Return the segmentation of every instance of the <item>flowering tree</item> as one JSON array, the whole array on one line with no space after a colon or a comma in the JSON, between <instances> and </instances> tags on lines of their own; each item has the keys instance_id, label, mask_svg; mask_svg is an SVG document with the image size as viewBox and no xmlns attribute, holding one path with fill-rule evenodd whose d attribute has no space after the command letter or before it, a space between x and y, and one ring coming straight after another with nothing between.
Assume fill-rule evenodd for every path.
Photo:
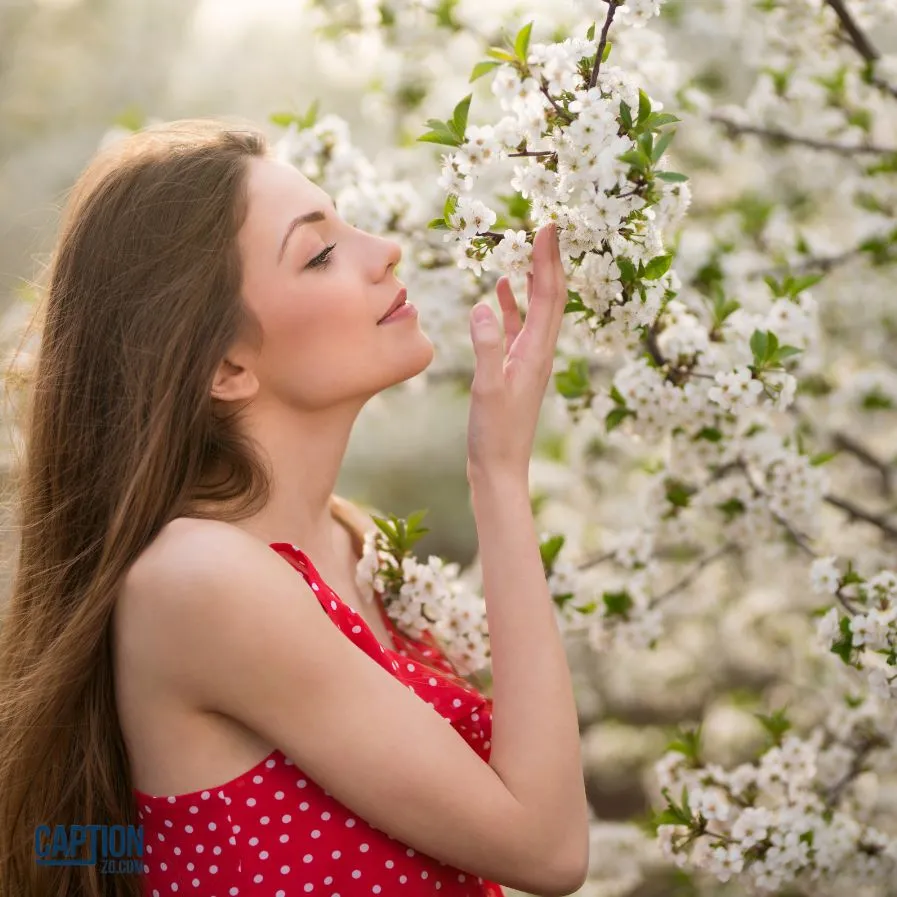
<instances>
[{"instance_id":1,"label":"flowering tree","mask_svg":"<svg viewBox=\"0 0 897 897\"><path fill-rule=\"evenodd\" d=\"M439 350L423 381L470 383L473 367L466 312L492 293L497 275L526 276L535 229L557 221L570 298L531 486L543 537L542 554L560 624L585 653L600 701L643 749L666 723L680 724L666 749L645 748L641 782L653 801L651 825L612 831L595 822L594 875L583 893L627 893L650 875L658 894L678 893L890 894L897 879L897 570L889 554L897 535L890 436L897 399L892 302L897 240L897 61L876 43L897 21L894 0L668 0L661 16L661 0L491 0L330 0L311 5L323 38L320 54L362 60L366 109L383 145L361 152L344 122L313 107L271 116L283 130L276 150L331 193L342 216L367 230L389 233L405 245L402 275ZM378 517L359 566L359 582L382 591L389 614L411 635L430 629L465 675L488 674L488 635L477 571L412 556L424 516ZM611 881L624 853L631 870Z\"/></svg>"},{"instance_id":2,"label":"flowering tree","mask_svg":"<svg viewBox=\"0 0 897 897\"><path fill-rule=\"evenodd\" d=\"M402 236L411 265L404 274L437 332L440 359L429 380L470 377L465 310L490 292L498 273L519 277L528 269L533 232L548 220L558 222L570 292L551 405L545 409L552 433L531 477L544 535L543 557L562 625L589 641L596 665L636 672L648 663L661 696L681 677L682 663L656 662L690 650L690 679L707 681L682 717L698 724L707 708L734 688L752 688L757 729L767 737L727 767L706 758L700 725L685 726L655 766L655 831L660 850L707 892L732 879L748 891L840 894L850 885L885 894L897 875L897 835L892 802L868 797L875 783L894 781L897 720L897 581L886 553L897 532L888 514L893 473L885 442L895 401L895 377L886 360L894 332L888 281L897 252L897 56L883 55L870 36L896 19L894 4L815 0L673 4L654 29L659 0L586 0L564 14L553 4L477 8L468 2L383 2L324 4L332 38L376 45L398 142L416 127L420 142L440 147L439 178L425 179L425 149L399 148L377 177L346 176L347 133L321 154L308 151L338 125L328 119L291 121L282 147L300 165L312 158L343 213ZM393 518L370 541L359 575L385 589L397 617L435 627L469 671L488 661L488 634L476 622L477 595L434 557L425 567L410 558L415 528ZM725 37L686 62L672 63L665 52L711 34ZM389 182L416 152L417 190ZM739 103L727 79L742 85Z\"/></svg>"}]
</instances>

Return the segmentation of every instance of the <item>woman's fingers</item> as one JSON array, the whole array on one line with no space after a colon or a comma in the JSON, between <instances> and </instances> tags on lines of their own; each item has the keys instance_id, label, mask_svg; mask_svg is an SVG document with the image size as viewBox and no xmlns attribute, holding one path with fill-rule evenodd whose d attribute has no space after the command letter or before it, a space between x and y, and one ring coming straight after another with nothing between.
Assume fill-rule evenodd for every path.
<instances>
[{"instance_id":1,"label":"woman's fingers","mask_svg":"<svg viewBox=\"0 0 897 897\"><path fill-rule=\"evenodd\" d=\"M520 312L510 284L509 278L505 276L500 278L495 287L502 312L505 335L504 353L507 354L522 329L522 321Z\"/></svg>"},{"instance_id":2,"label":"woman's fingers","mask_svg":"<svg viewBox=\"0 0 897 897\"><path fill-rule=\"evenodd\" d=\"M552 244L553 270L555 281L555 300L552 304L552 324L550 338L552 347L556 344L563 321L567 300L567 289L566 274L560 250L559 239L555 239Z\"/></svg>"},{"instance_id":3,"label":"woman's fingers","mask_svg":"<svg viewBox=\"0 0 897 897\"><path fill-rule=\"evenodd\" d=\"M526 317L526 343L538 351L548 351L553 357L553 347L560 325L560 317L563 313L563 305L558 309L561 299L558 294L561 286L563 272L558 243L556 225L552 224L539 229L534 240L532 258L532 276L528 280L530 299ZM566 292L565 288L563 298L565 306Z\"/></svg>"}]
</instances>

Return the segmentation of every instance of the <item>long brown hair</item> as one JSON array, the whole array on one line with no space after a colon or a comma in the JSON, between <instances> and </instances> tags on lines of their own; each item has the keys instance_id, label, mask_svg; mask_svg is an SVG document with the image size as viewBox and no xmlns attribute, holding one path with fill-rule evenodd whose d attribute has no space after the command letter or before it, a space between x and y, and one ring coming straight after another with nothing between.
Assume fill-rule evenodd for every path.
<instances>
[{"instance_id":1,"label":"long brown hair","mask_svg":"<svg viewBox=\"0 0 897 897\"><path fill-rule=\"evenodd\" d=\"M36 323L41 339L23 415L24 454L16 467L12 502L18 546L0 636L0 897L133 897L140 893L137 875L103 874L97 866L44 866L34 860L35 827L43 825L137 824L128 758L116 709L111 626L118 587L129 567L168 521L186 513L235 520L254 514L269 498L269 472L236 425L237 417L209 396L214 372L236 339L261 340L258 322L243 303L236 236L246 213L246 172L249 159L268 153L264 137L252 128L210 121L185 121L142 131L100 152L70 192Z\"/></svg>"}]
</instances>

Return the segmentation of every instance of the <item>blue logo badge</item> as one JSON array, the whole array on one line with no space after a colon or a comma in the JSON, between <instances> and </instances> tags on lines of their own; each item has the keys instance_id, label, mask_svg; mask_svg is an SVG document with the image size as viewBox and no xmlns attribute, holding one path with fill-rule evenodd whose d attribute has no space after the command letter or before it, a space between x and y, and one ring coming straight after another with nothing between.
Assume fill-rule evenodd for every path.
<instances>
[{"instance_id":1,"label":"blue logo badge","mask_svg":"<svg viewBox=\"0 0 897 897\"><path fill-rule=\"evenodd\" d=\"M98 865L100 873L140 873L143 867L144 839L143 826L123 825L39 825L35 831L35 857L38 865L62 866Z\"/></svg>"}]
</instances>

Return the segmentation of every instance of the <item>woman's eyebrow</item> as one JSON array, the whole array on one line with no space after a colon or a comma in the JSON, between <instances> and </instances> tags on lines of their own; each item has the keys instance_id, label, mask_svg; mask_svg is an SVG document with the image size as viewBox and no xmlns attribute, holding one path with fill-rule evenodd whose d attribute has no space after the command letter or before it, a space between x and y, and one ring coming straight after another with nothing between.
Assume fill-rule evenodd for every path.
<instances>
[{"instance_id":1,"label":"woman's eyebrow","mask_svg":"<svg viewBox=\"0 0 897 897\"><path fill-rule=\"evenodd\" d=\"M278 265L283 257L287 242L292 233L299 227L307 223L311 223L324 220L325 216L324 211L316 210L305 214L298 216L291 221L284 236L278 256Z\"/></svg>"}]
</instances>

